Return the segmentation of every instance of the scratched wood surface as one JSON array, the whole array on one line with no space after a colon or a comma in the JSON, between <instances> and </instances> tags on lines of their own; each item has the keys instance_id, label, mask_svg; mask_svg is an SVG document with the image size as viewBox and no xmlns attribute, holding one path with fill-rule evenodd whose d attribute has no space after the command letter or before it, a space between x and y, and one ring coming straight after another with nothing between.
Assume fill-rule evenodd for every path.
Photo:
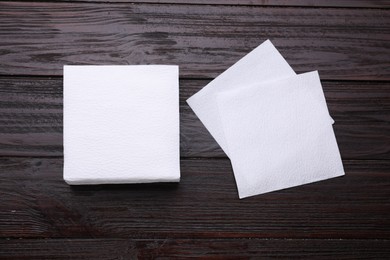
<instances>
[{"instance_id":1,"label":"scratched wood surface","mask_svg":"<svg viewBox=\"0 0 390 260\"><path fill-rule=\"evenodd\" d=\"M390 204L388 200L390 195L388 171L390 162L386 161L360 160L344 161L348 176L308 185L297 188L280 191L242 200L237 199L237 193L233 175L228 159L181 159L182 178L180 184L162 184L86 186L70 188L62 179L63 158L1 158L2 208L0 215L0 226L4 237L19 238L102 238L107 237L136 238L272 238L307 239L311 238L334 239L387 239L390 235Z\"/></svg>"},{"instance_id":2,"label":"scratched wood surface","mask_svg":"<svg viewBox=\"0 0 390 260\"><path fill-rule=\"evenodd\" d=\"M140 0L4 1L0 2L0 259L152 259L157 258L256 259L261 258L384 259L390 256L390 15L389 1L344 0L340 1L282 0L254 1L218 0L192 0L185 3L175 0ZM346 172L344 177L239 200L230 162L184 101L266 38L271 39L297 72L319 70L330 113L337 122L334 126ZM175 184L113 185L70 187L62 181L62 65L67 64L153 64L180 64L181 183Z\"/></svg>"},{"instance_id":3,"label":"scratched wood surface","mask_svg":"<svg viewBox=\"0 0 390 260\"><path fill-rule=\"evenodd\" d=\"M382 9L390 7L389 1L383 0L192 0L183 2L183 1L178 0L110 0L59 0L56 2L82 2L127 3L147 3L170 4L182 4L213 5L229 5L260 6L287 6L310 7L333 7L356 8L378 8ZM52 2L49 0L41 0L41 2ZM2 0L3 2L8 1L15 1L13 0ZM31 1L29 0L23 0L26 1Z\"/></svg>"},{"instance_id":4,"label":"scratched wood surface","mask_svg":"<svg viewBox=\"0 0 390 260\"><path fill-rule=\"evenodd\" d=\"M389 47L389 28L388 9L352 9L236 6L170 5L142 4L51 3L0 2L1 59L0 70L1 74L24 75L62 75L62 64L139 64L160 63L180 65L181 77L200 78L213 78L267 38L271 39L297 72L320 70L323 79L360 80L390 80L390 69L388 65Z\"/></svg>"}]
</instances>

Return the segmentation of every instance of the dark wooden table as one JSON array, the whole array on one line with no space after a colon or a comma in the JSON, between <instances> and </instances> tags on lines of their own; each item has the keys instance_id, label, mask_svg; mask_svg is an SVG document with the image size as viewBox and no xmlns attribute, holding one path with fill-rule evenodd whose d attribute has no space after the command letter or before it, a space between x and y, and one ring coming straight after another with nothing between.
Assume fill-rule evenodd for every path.
<instances>
[{"instance_id":1,"label":"dark wooden table","mask_svg":"<svg viewBox=\"0 0 390 260\"><path fill-rule=\"evenodd\" d=\"M191 0L184 4L174 0L139 0L134 3L124 0L0 1L0 259L132 259L204 257L217 259L273 257L286 258L376 258L390 258L390 18L389 1L342 0L338 1L284 0ZM337 121L334 126L347 176L317 183L239 200L229 160L184 101L266 38L271 39L297 73L319 69L331 115ZM85 187L69 187L62 179L63 158L62 135L62 68L63 64L180 64L181 162L182 179L180 184L112 185Z\"/></svg>"}]
</instances>

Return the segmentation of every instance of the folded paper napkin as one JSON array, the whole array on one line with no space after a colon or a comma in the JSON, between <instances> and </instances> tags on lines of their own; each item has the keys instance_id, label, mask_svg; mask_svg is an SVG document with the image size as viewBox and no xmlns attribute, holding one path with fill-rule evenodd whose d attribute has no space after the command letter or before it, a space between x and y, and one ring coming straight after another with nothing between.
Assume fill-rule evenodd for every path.
<instances>
[{"instance_id":1,"label":"folded paper napkin","mask_svg":"<svg viewBox=\"0 0 390 260\"><path fill-rule=\"evenodd\" d=\"M179 109L178 66L149 65L139 66L64 66L64 180L69 184L98 184L121 183L166 182L176 182L180 180L179 129Z\"/></svg>"},{"instance_id":2,"label":"folded paper napkin","mask_svg":"<svg viewBox=\"0 0 390 260\"><path fill-rule=\"evenodd\" d=\"M255 83L275 80L297 75L269 40L268 40L253 50L221 74L198 92L186 101L227 155L229 154L216 101L216 97L219 92L234 89L244 88Z\"/></svg>"},{"instance_id":3,"label":"folded paper napkin","mask_svg":"<svg viewBox=\"0 0 390 260\"><path fill-rule=\"evenodd\" d=\"M343 166L332 126L327 109L325 109L321 83L317 72L310 72L282 80L268 83L261 83L244 91L236 90L221 92L217 97L217 101L231 160L240 198L244 198L250 196L344 175Z\"/></svg>"},{"instance_id":4,"label":"folded paper napkin","mask_svg":"<svg viewBox=\"0 0 390 260\"><path fill-rule=\"evenodd\" d=\"M317 71L301 75L296 75L288 64L268 39L267 40L211 82L205 87L186 101L231 160L238 188L240 198L286 188L339 176L344 174L342 163L332 127L333 121L329 114Z\"/></svg>"}]
</instances>

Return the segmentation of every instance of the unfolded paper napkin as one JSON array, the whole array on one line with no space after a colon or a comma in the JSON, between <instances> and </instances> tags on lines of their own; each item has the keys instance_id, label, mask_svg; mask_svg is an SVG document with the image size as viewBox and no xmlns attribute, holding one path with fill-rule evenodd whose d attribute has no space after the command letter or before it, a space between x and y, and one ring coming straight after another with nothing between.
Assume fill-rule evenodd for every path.
<instances>
[{"instance_id":1,"label":"unfolded paper napkin","mask_svg":"<svg viewBox=\"0 0 390 260\"><path fill-rule=\"evenodd\" d=\"M324 97L319 77L317 72L310 72L278 81L263 83L240 90L233 90L221 92L217 95L217 103L222 122L223 129L226 139L240 198L246 197L326 179L344 175L343 166Z\"/></svg>"},{"instance_id":2,"label":"unfolded paper napkin","mask_svg":"<svg viewBox=\"0 0 390 260\"><path fill-rule=\"evenodd\" d=\"M178 66L148 65L138 66L64 66L64 180L69 184L143 183L148 182L177 182L180 178L179 131L179 103Z\"/></svg>"},{"instance_id":3,"label":"unfolded paper napkin","mask_svg":"<svg viewBox=\"0 0 390 260\"><path fill-rule=\"evenodd\" d=\"M187 100L187 102L192 109L226 154L229 156L229 152L226 143L226 139L224 135L221 121L216 100L216 95L222 91L245 88L249 85L286 78L296 75L293 70L269 40L267 40L249 53L217 77L202 89Z\"/></svg>"}]
</instances>

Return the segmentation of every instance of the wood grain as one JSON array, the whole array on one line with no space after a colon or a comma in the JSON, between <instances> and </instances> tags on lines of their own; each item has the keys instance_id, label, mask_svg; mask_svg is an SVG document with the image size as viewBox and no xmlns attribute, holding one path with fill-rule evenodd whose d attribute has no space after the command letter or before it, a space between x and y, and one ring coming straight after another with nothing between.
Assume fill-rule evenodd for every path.
<instances>
[{"instance_id":1,"label":"wood grain","mask_svg":"<svg viewBox=\"0 0 390 260\"><path fill-rule=\"evenodd\" d=\"M314 240L244 239L221 239L217 240L203 239L139 239L135 240L125 239L77 239L33 240L22 240L0 241L0 259L28 259L32 260L55 259L141 259L193 259L247 259L270 258L307 259L386 259L390 253L390 240Z\"/></svg>"},{"instance_id":2,"label":"wood grain","mask_svg":"<svg viewBox=\"0 0 390 260\"><path fill-rule=\"evenodd\" d=\"M0 158L0 198L0 237L5 238L206 238L262 238L381 239L389 239L390 232L390 161L344 161L346 176L240 200L238 198L230 163L228 159L186 159L181 161L182 178L180 184L107 185L70 187L62 179L63 160L59 158Z\"/></svg>"},{"instance_id":3,"label":"wood grain","mask_svg":"<svg viewBox=\"0 0 390 260\"><path fill-rule=\"evenodd\" d=\"M62 116L62 79L58 78L6 77L0 77L0 155L7 156L62 156L62 135L63 129ZM388 134L390 130L390 87L389 83L361 82L336 82L324 81L323 83L326 97L331 114L336 121L335 128L336 135L343 159L390 159L390 138ZM180 84L181 150L181 157L225 157L225 155L200 121L184 101L208 83L208 80L182 80Z\"/></svg>"},{"instance_id":4,"label":"wood grain","mask_svg":"<svg viewBox=\"0 0 390 260\"><path fill-rule=\"evenodd\" d=\"M0 2L0 75L61 75L63 64L180 64L182 77L200 78L213 78L267 38L271 39L295 70L299 72L315 70L320 70L323 79L361 80L390 80L390 70L388 59L390 52L390 11L380 9L350 9L243 6L213 6L191 5L126 4L114 3L54 3Z\"/></svg>"},{"instance_id":5,"label":"wood grain","mask_svg":"<svg viewBox=\"0 0 390 260\"><path fill-rule=\"evenodd\" d=\"M258 6L285 6L308 7L332 7L355 8L389 8L390 6L389 1L383 0L186 0L184 4L199 5L235 5ZM146 3L169 4L183 4L183 0L57 0L57 2L91 2L114 3ZM35 2L32 0L21 0L27 2ZM54 2L51 0L40 0L46 2ZM11 1L9 0L0 0L3 1Z\"/></svg>"},{"instance_id":6,"label":"wood grain","mask_svg":"<svg viewBox=\"0 0 390 260\"><path fill-rule=\"evenodd\" d=\"M242 0L190 0L185 2L173 0L72 0L10 1L0 0L0 259L208 259L257 259L261 258L314 259L384 259L390 256L390 19L390 1L346 0ZM193 94L260 43L269 38L298 73L319 69L330 113L336 121L334 127L347 176L239 200L230 162L185 102ZM182 177L180 184L105 185L70 187L62 179L63 164L62 153L62 68L63 64L180 64L181 169Z\"/></svg>"}]
</instances>

